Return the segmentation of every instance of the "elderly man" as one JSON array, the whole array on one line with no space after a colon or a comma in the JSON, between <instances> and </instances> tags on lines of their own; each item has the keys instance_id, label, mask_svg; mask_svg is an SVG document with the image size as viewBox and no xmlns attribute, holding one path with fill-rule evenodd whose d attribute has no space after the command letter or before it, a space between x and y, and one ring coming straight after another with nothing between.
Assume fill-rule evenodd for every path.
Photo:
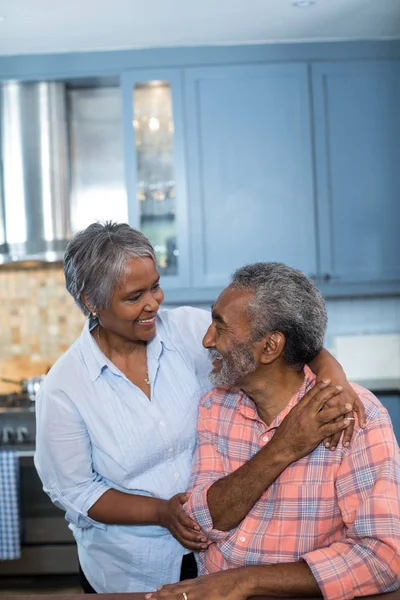
<instances>
[{"instance_id":1,"label":"elderly man","mask_svg":"<svg viewBox=\"0 0 400 600\"><path fill-rule=\"evenodd\" d=\"M309 443L304 445L304 429L310 421L306 416L311 410L323 415L322 402L303 397L316 381L306 364L321 348L326 326L326 313L323 299L311 281L298 271L277 263L259 263L238 270L213 307L212 323L203 341L214 359L212 379L216 387L202 400L198 426L198 444L192 480L192 493L185 509L201 526L210 541L207 550L199 554L200 578L164 587L151 597L181 600L244 600L253 595L286 596L323 596L329 600L346 600L354 597L391 591L400 586L400 463L399 450L387 412L372 394L359 386L354 386L366 409L367 423L364 429L356 425L351 445L331 452L320 442L322 438L311 432Z\"/></svg>"}]
</instances>

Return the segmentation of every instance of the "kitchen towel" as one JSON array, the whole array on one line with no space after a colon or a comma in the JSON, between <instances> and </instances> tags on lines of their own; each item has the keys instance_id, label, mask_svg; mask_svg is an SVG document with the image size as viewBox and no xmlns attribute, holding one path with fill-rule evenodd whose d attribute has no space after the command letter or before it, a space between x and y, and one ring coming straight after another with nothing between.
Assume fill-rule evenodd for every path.
<instances>
[{"instance_id":1,"label":"kitchen towel","mask_svg":"<svg viewBox=\"0 0 400 600\"><path fill-rule=\"evenodd\" d=\"M12 450L0 451L0 560L11 560L20 558L21 554L20 531L19 498L19 459L16 451Z\"/></svg>"}]
</instances>

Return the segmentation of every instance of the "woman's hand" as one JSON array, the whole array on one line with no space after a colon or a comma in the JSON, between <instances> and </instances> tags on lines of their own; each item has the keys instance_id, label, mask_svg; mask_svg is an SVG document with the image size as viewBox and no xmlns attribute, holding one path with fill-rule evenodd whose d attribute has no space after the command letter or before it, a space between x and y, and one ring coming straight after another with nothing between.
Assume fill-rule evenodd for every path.
<instances>
[{"instance_id":1,"label":"woman's hand","mask_svg":"<svg viewBox=\"0 0 400 600\"><path fill-rule=\"evenodd\" d=\"M343 405L338 399L341 389L333 386L329 386L328 382L318 382L313 386L285 417L279 426L270 442L265 448L275 447L277 455L285 457L291 462L297 461L311 452L327 437L343 433L343 429L348 427L351 422L345 417L351 408L350 404Z\"/></svg>"},{"instance_id":2,"label":"woman's hand","mask_svg":"<svg viewBox=\"0 0 400 600\"><path fill-rule=\"evenodd\" d=\"M342 445L345 447L349 446L353 434L355 422L354 413L357 413L358 422L361 428L364 428L366 419L364 406L356 393L345 377L343 370L342 372L342 382L339 386L343 389L337 398L343 404L348 404L352 406L352 410L348 412L345 416L339 418L350 418L350 425L343 431ZM339 442L342 432L340 432L325 439L324 442L325 447L331 450L335 450ZM327 409L331 407L331 401L328 401L325 406Z\"/></svg>"},{"instance_id":3,"label":"woman's hand","mask_svg":"<svg viewBox=\"0 0 400 600\"><path fill-rule=\"evenodd\" d=\"M246 600L249 595L245 588L241 575L242 569L238 568L219 572L174 584L164 585L155 592L145 595L145 599L158 600L181 600L185 599L190 600Z\"/></svg>"},{"instance_id":4,"label":"woman's hand","mask_svg":"<svg viewBox=\"0 0 400 600\"><path fill-rule=\"evenodd\" d=\"M183 509L183 504L185 504L189 498L190 494L186 493L180 493L167 500L160 500L159 506L157 512L159 525L168 529L173 536L185 547L191 550L198 551L206 549L208 541L197 522L190 518Z\"/></svg>"},{"instance_id":5,"label":"woman's hand","mask_svg":"<svg viewBox=\"0 0 400 600\"><path fill-rule=\"evenodd\" d=\"M343 446L347 447L350 443L353 434L354 426L354 412L357 413L358 422L360 427L364 429L366 422L366 416L364 407L358 396L349 383L343 370L339 363L326 349L322 349L309 365L312 370L317 376L317 380L330 383L334 386L340 386L342 391L338 398L343 405L348 404L352 405L352 410L345 416L350 419L350 425L344 430L342 442ZM327 437L324 441L325 447L335 450L342 435L342 431L335 434L335 435ZM329 402L326 405L327 409L331 406Z\"/></svg>"}]
</instances>

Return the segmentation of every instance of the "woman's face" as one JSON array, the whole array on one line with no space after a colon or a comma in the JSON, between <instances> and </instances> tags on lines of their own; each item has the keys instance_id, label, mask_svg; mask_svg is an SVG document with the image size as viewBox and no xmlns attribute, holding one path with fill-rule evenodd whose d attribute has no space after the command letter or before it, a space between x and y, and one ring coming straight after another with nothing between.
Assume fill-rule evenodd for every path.
<instances>
[{"instance_id":1,"label":"woman's face","mask_svg":"<svg viewBox=\"0 0 400 600\"><path fill-rule=\"evenodd\" d=\"M154 336L156 331L155 316L164 298L164 294L159 285L159 276L153 260L148 257L143 258L132 258L128 260L125 271L114 292L110 308L98 311L100 323L103 328L128 340L146 342Z\"/></svg>"}]
</instances>

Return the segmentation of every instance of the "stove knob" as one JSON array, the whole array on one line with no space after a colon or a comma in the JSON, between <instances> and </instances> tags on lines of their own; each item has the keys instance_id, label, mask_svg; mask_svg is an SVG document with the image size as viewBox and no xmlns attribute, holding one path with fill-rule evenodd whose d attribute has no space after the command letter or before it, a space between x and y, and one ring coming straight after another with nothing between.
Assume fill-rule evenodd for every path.
<instances>
[{"instance_id":1,"label":"stove knob","mask_svg":"<svg viewBox=\"0 0 400 600\"><path fill-rule=\"evenodd\" d=\"M8 444L13 441L15 436L15 432L13 428L8 426L6 426L2 428L2 440L3 444Z\"/></svg>"},{"instance_id":2,"label":"stove knob","mask_svg":"<svg viewBox=\"0 0 400 600\"><path fill-rule=\"evenodd\" d=\"M16 440L18 443L22 443L26 441L28 437L28 433L29 433L27 428L23 426L20 426L16 428Z\"/></svg>"}]
</instances>

